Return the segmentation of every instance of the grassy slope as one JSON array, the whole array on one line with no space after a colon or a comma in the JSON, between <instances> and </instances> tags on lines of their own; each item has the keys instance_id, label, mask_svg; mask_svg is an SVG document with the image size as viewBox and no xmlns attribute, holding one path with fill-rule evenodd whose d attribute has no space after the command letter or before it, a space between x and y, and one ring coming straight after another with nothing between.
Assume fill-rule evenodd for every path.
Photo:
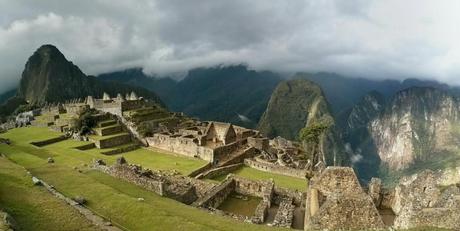
<instances>
[{"instance_id":1,"label":"grassy slope","mask_svg":"<svg viewBox=\"0 0 460 231\"><path fill-rule=\"evenodd\" d=\"M42 187L33 186L31 178L22 167L4 158L0 158L0 207L5 209L16 220L19 230L50 230L99 230L94 226L75 210L74 210L64 202L56 198L49 193Z\"/></svg>"},{"instance_id":2,"label":"grassy slope","mask_svg":"<svg viewBox=\"0 0 460 231\"><path fill-rule=\"evenodd\" d=\"M43 140L56 137L62 135L59 133L46 128L32 127L28 127L11 130L7 133L0 135L2 137L11 139L14 145L21 146L21 150L31 151L45 159L48 157L61 156L58 158L73 159L75 165L91 162L94 159L103 159L110 164L115 162L118 157L123 156L131 163L140 164L147 168L163 170L171 170L175 169L185 175L206 164L206 162L198 159L162 153L143 148L121 154L109 156L100 154L101 150L96 148L88 150L82 151L72 148L79 146L90 143L91 142L83 142L72 140L67 140L46 146L40 149L38 149L29 144L30 142ZM111 149L103 149L104 152ZM75 162L77 159L80 163Z\"/></svg>"},{"instance_id":3,"label":"grassy slope","mask_svg":"<svg viewBox=\"0 0 460 231\"><path fill-rule=\"evenodd\" d=\"M273 179L276 185L282 187L293 189L301 191L306 191L307 187L307 180L276 174L271 173L262 171L247 167L243 167L233 172L233 174L244 177L249 179L258 180L266 180ZM227 176L220 176L213 179L219 181L223 180Z\"/></svg>"},{"instance_id":4,"label":"grassy slope","mask_svg":"<svg viewBox=\"0 0 460 231\"><path fill-rule=\"evenodd\" d=\"M29 144L30 141L45 139L56 136L54 132L38 128L23 128L13 130L0 136L13 138L13 146L0 145L0 152L5 154L12 160L28 169L34 174L53 185L60 191L68 196L83 195L88 201L88 207L109 218L114 222L132 230L273 230L274 228L263 226L241 223L231 219L211 214L166 198L161 197L131 184L121 181L99 172L88 170L82 166L95 156L101 156L100 154L89 152L73 151L64 147L71 144L60 143L42 148L37 148ZM140 156L144 152L144 157L155 156L153 152L142 149ZM56 164L47 164L45 159L52 155ZM73 169L74 165L84 170L81 173ZM14 205L22 206L23 202L18 200ZM145 198L144 203L136 200L140 197ZM46 221L43 221L43 225L53 225ZM152 158L151 165L158 164ZM125 154L129 161L130 156ZM108 157L112 160L116 157Z\"/></svg>"}]
</instances>

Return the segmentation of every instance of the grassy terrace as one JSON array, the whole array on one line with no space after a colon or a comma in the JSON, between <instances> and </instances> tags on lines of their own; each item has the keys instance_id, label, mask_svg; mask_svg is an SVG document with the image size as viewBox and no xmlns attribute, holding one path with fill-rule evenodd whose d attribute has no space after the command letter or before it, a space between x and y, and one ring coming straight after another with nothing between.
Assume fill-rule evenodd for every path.
<instances>
[{"instance_id":1,"label":"grassy terrace","mask_svg":"<svg viewBox=\"0 0 460 231\"><path fill-rule=\"evenodd\" d=\"M100 230L95 227L80 214L62 201L54 197L43 188L33 186L30 176L27 175L25 170L20 166L4 158L0 158L0 207L12 215L15 219L20 230L89 230Z\"/></svg>"},{"instance_id":2,"label":"grassy terrace","mask_svg":"<svg viewBox=\"0 0 460 231\"><path fill-rule=\"evenodd\" d=\"M22 180L4 174L6 167L0 164L0 186L9 186L0 188L0 205L13 214L17 220L26 224L35 224L24 228L24 230L58 230L93 230L84 221L80 221L68 211L64 212L68 208L54 209L53 204L41 203L37 206L29 206L33 199L24 199L25 195L35 195L36 191L44 190L37 186L31 186L30 179L18 165L25 167L35 175L53 185L64 194L71 197L78 195L84 196L88 201L87 206L98 213L123 226L130 230L277 230L270 227L241 223L232 219L210 214L206 212L157 195L134 185L114 178L99 172L87 169L83 165L95 158L103 158L112 163L117 156L103 156L97 150L81 151L71 148L85 143L69 140L39 148L29 144L32 141L37 141L55 137L58 133L42 128L31 127L15 129L0 135L0 137L12 139L13 144L9 146L4 144L0 145L0 151L16 164L8 163L18 167L9 171L24 175ZM123 154L129 162L142 164L147 167L158 169L177 169L184 173L201 166L205 162L160 153L145 149L141 149L128 153ZM10 186L16 183L23 187L17 190L25 191L20 193L11 193ZM51 156L55 159L55 164L48 164L46 159ZM49 215L47 216L37 213L31 216L38 208ZM83 172L75 171L73 167L78 167ZM137 201L139 197L145 198L143 202ZM71 224L79 224L78 228L73 228ZM1 163L7 161L3 159Z\"/></svg>"},{"instance_id":3,"label":"grassy terrace","mask_svg":"<svg viewBox=\"0 0 460 231\"><path fill-rule=\"evenodd\" d=\"M258 180L266 180L273 179L276 185L282 187L288 188L301 191L306 191L307 187L307 180L302 179L293 177L276 174L262 171L247 167L242 167L233 172L233 174L244 177L249 179ZM212 179L213 180L221 181L225 179L226 175L222 175Z\"/></svg>"}]
</instances>

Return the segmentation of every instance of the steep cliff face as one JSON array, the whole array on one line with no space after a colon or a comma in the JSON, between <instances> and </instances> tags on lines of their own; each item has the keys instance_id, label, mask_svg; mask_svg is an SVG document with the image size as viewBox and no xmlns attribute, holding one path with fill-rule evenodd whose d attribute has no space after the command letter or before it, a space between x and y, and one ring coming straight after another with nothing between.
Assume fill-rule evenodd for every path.
<instances>
[{"instance_id":1,"label":"steep cliff face","mask_svg":"<svg viewBox=\"0 0 460 231\"><path fill-rule=\"evenodd\" d=\"M347 148L353 153L352 162L353 166L358 173L360 178L368 180L372 177L377 175L378 171L378 167L380 164L380 159L377 153L373 139L372 139L368 128L370 122L377 118L385 107L385 97L378 92L372 91L363 97L350 111L347 118L344 130L343 138Z\"/></svg>"},{"instance_id":2,"label":"steep cliff face","mask_svg":"<svg viewBox=\"0 0 460 231\"><path fill-rule=\"evenodd\" d=\"M320 87L311 81L303 79L296 79L294 80L284 81L279 84L274 91L269 101L267 108L262 117L259 123L258 128L262 133L270 137L281 136L288 139L297 140L300 130L316 122L328 121L331 125L324 136L322 136L321 145L325 155L326 161L329 165L335 164L340 164L346 162L343 152L343 147L339 135L336 131L333 117L331 116L328 103L326 100Z\"/></svg>"},{"instance_id":3,"label":"steep cliff face","mask_svg":"<svg viewBox=\"0 0 460 231\"><path fill-rule=\"evenodd\" d=\"M178 81L173 80L167 77L163 78L157 78L145 75L141 69L134 69L111 73L103 74L97 77L107 81L112 81L121 82L136 86L141 86L151 90L158 94L171 110L183 112L191 116L196 117L202 120L213 120L227 122L250 128L254 128L257 124L262 114L266 108L271 94L281 79L277 74L267 71L256 71L248 69L246 65L232 65L230 66L218 66L206 68L198 68L190 70L182 80Z\"/></svg>"},{"instance_id":4,"label":"steep cliff face","mask_svg":"<svg viewBox=\"0 0 460 231\"><path fill-rule=\"evenodd\" d=\"M456 150L459 143L458 133L459 123L459 101L452 95L442 90L431 88L411 88L398 92L386 106L381 115L377 118L370 122L369 129L378 154L382 162L386 164L390 169L397 170L405 169L416 163L422 163L432 161L439 156L451 151Z\"/></svg>"},{"instance_id":5,"label":"steep cliff face","mask_svg":"<svg viewBox=\"0 0 460 231\"><path fill-rule=\"evenodd\" d=\"M40 104L47 102L61 102L66 100L85 97L91 95L98 97L102 96L104 91L112 95L119 93L125 94L134 91L139 95L160 102L159 98L153 93L143 88L130 86L118 83L108 83L100 81L95 77L91 76L87 76L75 65L67 60L61 52L57 48L52 45L42 45L28 60L23 71L18 92L18 96L25 98L28 102Z\"/></svg>"},{"instance_id":6,"label":"steep cliff face","mask_svg":"<svg viewBox=\"0 0 460 231\"><path fill-rule=\"evenodd\" d=\"M273 92L268 104L267 108L259 122L258 129L263 133L270 137L281 136L290 139L295 140L298 136L299 131L306 126L308 122L326 116L330 116L327 102L325 99L319 86L310 81L298 79L296 80L284 81L279 84Z\"/></svg>"}]
</instances>

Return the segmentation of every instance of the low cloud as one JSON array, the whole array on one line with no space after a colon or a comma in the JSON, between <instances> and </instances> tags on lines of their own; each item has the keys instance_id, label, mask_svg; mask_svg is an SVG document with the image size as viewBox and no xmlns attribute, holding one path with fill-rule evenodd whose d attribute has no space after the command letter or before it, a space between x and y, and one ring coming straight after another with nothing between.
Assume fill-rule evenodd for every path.
<instances>
[{"instance_id":1,"label":"low cloud","mask_svg":"<svg viewBox=\"0 0 460 231\"><path fill-rule=\"evenodd\" d=\"M51 0L34 1L24 0L0 0L0 92L16 86L27 58L41 45L49 43L56 45L68 58L78 65L88 74L95 74L138 66L144 67L146 72L162 75L186 71L190 68L220 64L248 63L251 68L285 72L308 71L327 71L375 79L390 78L400 79L410 77L432 78L452 84L460 84L460 47L458 40L460 33L457 29L460 16L457 11L460 5L459 1L397 0L380 1L366 0L329 0L311 1L295 0L291 1L277 0L268 2L263 0L245 1L241 0L229 1L200 0L196 1L162 0L139 0L135 1L121 0L83 0L78 2Z\"/></svg>"}]
</instances>

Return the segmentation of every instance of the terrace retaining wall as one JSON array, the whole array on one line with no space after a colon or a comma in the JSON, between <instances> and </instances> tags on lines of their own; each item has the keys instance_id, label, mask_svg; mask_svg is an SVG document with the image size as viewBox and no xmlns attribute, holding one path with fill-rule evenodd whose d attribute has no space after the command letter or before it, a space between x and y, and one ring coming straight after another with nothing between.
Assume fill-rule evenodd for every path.
<instances>
[{"instance_id":1,"label":"terrace retaining wall","mask_svg":"<svg viewBox=\"0 0 460 231\"><path fill-rule=\"evenodd\" d=\"M307 175L309 175L308 171L303 169L297 169L286 167L281 166L271 163L269 163L258 161L251 159L245 159L244 162L245 165L252 168L263 171L268 172L284 175L298 178L305 179Z\"/></svg>"},{"instance_id":2,"label":"terrace retaining wall","mask_svg":"<svg viewBox=\"0 0 460 231\"><path fill-rule=\"evenodd\" d=\"M31 142L32 145L39 147L41 147L55 143L68 139L68 137L63 135L55 138L48 139L43 141Z\"/></svg>"}]
</instances>

